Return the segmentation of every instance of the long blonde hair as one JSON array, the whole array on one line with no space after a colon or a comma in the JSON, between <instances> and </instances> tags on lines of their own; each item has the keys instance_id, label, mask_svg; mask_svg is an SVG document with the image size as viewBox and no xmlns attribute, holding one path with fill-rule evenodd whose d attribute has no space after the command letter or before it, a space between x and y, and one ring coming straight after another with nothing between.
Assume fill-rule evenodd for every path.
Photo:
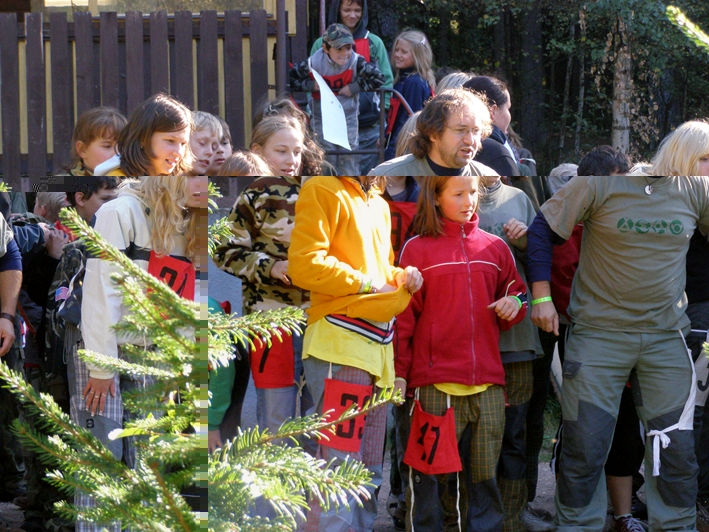
<instances>
[{"instance_id":1,"label":"long blonde hair","mask_svg":"<svg viewBox=\"0 0 709 532\"><path fill-rule=\"evenodd\" d=\"M414 59L414 71L420 75L428 84L432 91L436 87L435 75L432 69L433 57L433 53L428 39L423 32L416 30L405 30L397 36L392 47L391 64L394 65L394 51L399 40L403 40L410 44L412 48L412 55ZM396 72L395 84L399 79L400 71L395 68Z\"/></svg>"},{"instance_id":2,"label":"long blonde hair","mask_svg":"<svg viewBox=\"0 0 709 532\"><path fill-rule=\"evenodd\" d=\"M663 139L657 153L651 162L651 166L648 170L649 174L655 176L673 175L678 176L696 175L698 173L699 159L703 157L709 156L709 123L702 121L689 121L684 123Z\"/></svg>"},{"instance_id":3,"label":"long blonde hair","mask_svg":"<svg viewBox=\"0 0 709 532\"><path fill-rule=\"evenodd\" d=\"M175 247L174 234L179 233L184 234L186 239L186 257L193 261L196 254L198 231L197 223L198 221L197 210L186 206L188 194L187 176L147 176L138 181L130 181L121 190L121 194L127 194L136 197L150 209L150 215L152 219L151 236L152 247L156 254L162 256L170 254Z\"/></svg>"}]
</instances>

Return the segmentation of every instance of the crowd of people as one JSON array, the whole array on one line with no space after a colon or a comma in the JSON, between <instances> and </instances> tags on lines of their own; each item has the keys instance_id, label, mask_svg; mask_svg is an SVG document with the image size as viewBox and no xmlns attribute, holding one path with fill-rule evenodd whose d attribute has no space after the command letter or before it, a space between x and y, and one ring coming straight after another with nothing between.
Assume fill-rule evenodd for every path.
<instances>
[{"instance_id":1,"label":"crowd of people","mask_svg":"<svg viewBox=\"0 0 709 532\"><path fill-rule=\"evenodd\" d=\"M150 385L150 378L117 374L85 362L77 353L82 348L120 359L127 349L153 350L151 339L118 333L112 328L127 314L122 295L111 278L119 266L89 254L86 243L60 222L60 210L71 207L109 243L122 251L141 268L162 279L185 298L195 299L200 236L197 221L207 208L207 177L161 176L134 178L104 176L57 178L38 193L0 192L0 303L0 355L4 364L24 375L37 392L49 394L77 425L90 431L120 460L131 466L135 461L135 438L112 438L108 435L133 416L122 397L126 391ZM40 416L25 410L14 394L4 387L0 391L0 457L1 499L22 508L25 517L20 529L28 532L121 530L120 523L70 522L57 514L54 504L68 497L47 481L48 462L18 442L11 429L11 422L19 416L41 433L44 425ZM92 142L76 144L77 155L83 165L96 163L95 152L110 148ZM106 138L123 123L118 114L97 112ZM83 509L92 507L91 496L78 490L68 501ZM0 530L18 530L0 519Z\"/></svg>"},{"instance_id":2,"label":"crowd of people","mask_svg":"<svg viewBox=\"0 0 709 532\"><path fill-rule=\"evenodd\" d=\"M705 416L707 366L701 349L708 337L709 261L709 123L690 120L665 138L652 161L635 163L610 146L595 147L576 164L563 164L546 177L488 175L483 164L468 161L466 175L387 176L259 177L241 191L228 218L232 233L219 243L214 259L219 268L241 279L245 313L297 305L307 312L305 332L284 337L268 349L245 350L230 372L212 375L208 446L214 451L231 435L251 371L256 388L258 425L274 432L286 419L367 400L375 390L394 386L402 391L405 403L340 427L330 441L302 441L303 449L335 467L347 456L361 460L373 474L369 500L326 510L313 499L303 530L370 531L377 515L376 494L382 482L385 441L391 442L390 496L386 504L397 529L443 531L604 530L609 500L612 531L709 530L709 457ZM552 462L557 481L554 517L534 506L552 359L557 349L563 365L562 416ZM470 90L445 90L422 109L472 134L471 108L488 109ZM433 135L424 153L438 154L455 147ZM260 501L253 512L268 516L275 510ZM481 127L494 128L491 115Z\"/></svg>"}]
</instances>

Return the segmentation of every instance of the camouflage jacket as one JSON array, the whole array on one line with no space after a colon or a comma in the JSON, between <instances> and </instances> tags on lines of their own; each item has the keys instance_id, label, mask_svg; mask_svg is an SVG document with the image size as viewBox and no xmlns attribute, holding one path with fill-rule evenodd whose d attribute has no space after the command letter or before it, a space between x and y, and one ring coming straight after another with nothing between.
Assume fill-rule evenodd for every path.
<instances>
[{"instance_id":1,"label":"camouflage jacket","mask_svg":"<svg viewBox=\"0 0 709 532\"><path fill-rule=\"evenodd\" d=\"M271 269L276 262L288 260L288 250L295 217L295 203L302 188L298 177L264 177L255 180L238 198L228 217L232 233L231 237L220 242L213 260L223 271L239 277L242 281L244 313L283 307L287 305L305 308L309 301L309 293L279 280L270 277Z\"/></svg>"},{"instance_id":2,"label":"camouflage jacket","mask_svg":"<svg viewBox=\"0 0 709 532\"><path fill-rule=\"evenodd\" d=\"M48 293L45 316L46 324L45 339L45 347L43 355L43 366L46 373L65 374L66 370L65 366L67 358L77 349L81 336L79 329L81 313L82 287L87 255L86 246L82 240L78 240L65 246Z\"/></svg>"}]
</instances>

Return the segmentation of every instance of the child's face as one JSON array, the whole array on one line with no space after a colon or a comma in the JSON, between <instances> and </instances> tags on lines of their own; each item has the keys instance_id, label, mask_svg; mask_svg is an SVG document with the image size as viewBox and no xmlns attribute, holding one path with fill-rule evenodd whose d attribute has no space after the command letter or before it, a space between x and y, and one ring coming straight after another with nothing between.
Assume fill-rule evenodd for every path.
<instances>
[{"instance_id":1,"label":"child's face","mask_svg":"<svg viewBox=\"0 0 709 532\"><path fill-rule=\"evenodd\" d=\"M207 172L219 144L217 135L206 129L201 131L192 133L190 137L190 147L194 155L193 170L196 173L202 175L209 175Z\"/></svg>"},{"instance_id":2,"label":"child's face","mask_svg":"<svg viewBox=\"0 0 709 532\"><path fill-rule=\"evenodd\" d=\"M491 117L493 121L493 124L506 134L509 125L511 121L511 115L510 111L511 107L511 102L508 91L504 91L507 97L507 102L501 106L493 105L491 112Z\"/></svg>"},{"instance_id":3,"label":"child's face","mask_svg":"<svg viewBox=\"0 0 709 532\"><path fill-rule=\"evenodd\" d=\"M75 197L77 206L77 211L80 216L88 222L90 221L102 205L116 198L118 194L118 189L110 189L103 187L96 193L93 194L86 200L83 193L77 193Z\"/></svg>"},{"instance_id":4,"label":"child's face","mask_svg":"<svg viewBox=\"0 0 709 532\"><path fill-rule=\"evenodd\" d=\"M344 44L341 48L337 49L331 46L328 52L325 44L323 43L324 50L329 56L332 61L341 66L345 66L350 60L352 53L352 44Z\"/></svg>"},{"instance_id":5,"label":"child's face","mask_svg":"<svg viewBox=\"0 0 709 532\"><path fill-rule=\"evenodd\" d=\"M190 132L189 127L185 129L171 132L154 132L151 138L151 150L154 156L150 159L153 172L151 175L169 175L184 157L186 152L190 137Z\"/></svg>"},{"instance_id":6,"label":"child's face","mask_svg":"<svg viewBox=\"0 0 709 532\"><path fill-rule=\"evenodd\" d=\"M187 207L207 209L208 205L208 177L201 175L197 176L187 177L187 189L188 197L186 203Z\"/></svg>"},{"instance_id":7,"label":"child's face","mask_svg":"<svg viewBox=\"0 0 709 532\"><path fill-rule=\"evenodd\" d=\"M699 158L698 165L698 173L695 175L704 176L709 176L709 154L706 155Z\"/></svg>"},{"instance_id":8,"label":"child's face","mask_svg":"<svg viewBox=\"0 0 709 532\"><path fill-rule=\"evenodd\" d=\"M302 152L304 139L300 132L292 128L281 129L274 133L263 146L255 145L253 148L254 153L261 156L270 166L276 175L289 176L293 176L297 175L301 165Z\"/></svg>"},{"instance_id":9,"label":"child's face","mask_svg":"<svg viewBox=\"0 0 709 532\"><path fill-rule=\"evenodd\" d=\"M400 70L412 67L414 66L413 48L411 44L403 39L399 39L396 43L393 56L395 67Z\"/></svg>"},{"instance_id":10,"label":"child's face","mask_svg":"<svg viewBox=\"0 0 709 532\"><path fill-rule=\"evenodd\" d=\"M340 15L341 23L345 25L350 31L354 30L362 17L363 11L361 6L349 0L343 0L340 6Z\"/></svg>"},{"instance_id":11,"label":"child's face","mask_svg":"<svg viewBox=\"0 0 709 532\"><path fill-rule=\"evenodd\" d=\"M206 175L213 176L218 174L227 158L231 156L233 150L230 141L225 137L222 138L215 151L210 161L210 165L207 171Z\"/></svg>"},{"instance_id":12,"label":"child's face","mask_svg":"<svg viewBox=\"0 0 709 532\"><path fill-rule=\"evenodd\" d=\"M81 159L85 168L91 172L100 164L116 155L116 138L110 138L100 137L93 139L88 145L81 141L77 141L76 146L76 152Z\"/></svg>"},{"instance_id":13,"label":"child's face","mask_svg":"<svg viewBox=\"0 0 709 532\"><path fill-rule=\"evenodd\" d=\"M448 178L448 179L443 189L436 199L436 204L439 208L443 217L451 221L462 224L468 222L473 216L475 212L479 201L478 184L478 178L473 176L457 176Z\"/></svg>"}]
</instances>

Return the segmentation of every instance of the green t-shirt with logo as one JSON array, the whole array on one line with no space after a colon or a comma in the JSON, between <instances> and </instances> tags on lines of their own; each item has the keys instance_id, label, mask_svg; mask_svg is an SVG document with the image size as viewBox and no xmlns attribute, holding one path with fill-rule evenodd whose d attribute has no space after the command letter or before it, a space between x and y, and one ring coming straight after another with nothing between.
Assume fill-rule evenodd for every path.
<instances>
[{"instance_id":1,"label":"green t-shirt with logo","mask_svg":"<svg viewBox=\"0 0 709 532\"><path fill-rule=\"evenodd\" d=\"M579 266L572 288L569 312L575 323L617 331L664 331L684 329L690 323L685 313L687 301L684 291L686 275L685 262L690 240L697 227L704 234L709 233L709 177L692 177L597 176L574 178L553 197L542 206L541 210L552 230L567 240L578 222L585 222ZM652 194L647 193L648 185L652 185Z\"/></svg>"}]
</instances>

